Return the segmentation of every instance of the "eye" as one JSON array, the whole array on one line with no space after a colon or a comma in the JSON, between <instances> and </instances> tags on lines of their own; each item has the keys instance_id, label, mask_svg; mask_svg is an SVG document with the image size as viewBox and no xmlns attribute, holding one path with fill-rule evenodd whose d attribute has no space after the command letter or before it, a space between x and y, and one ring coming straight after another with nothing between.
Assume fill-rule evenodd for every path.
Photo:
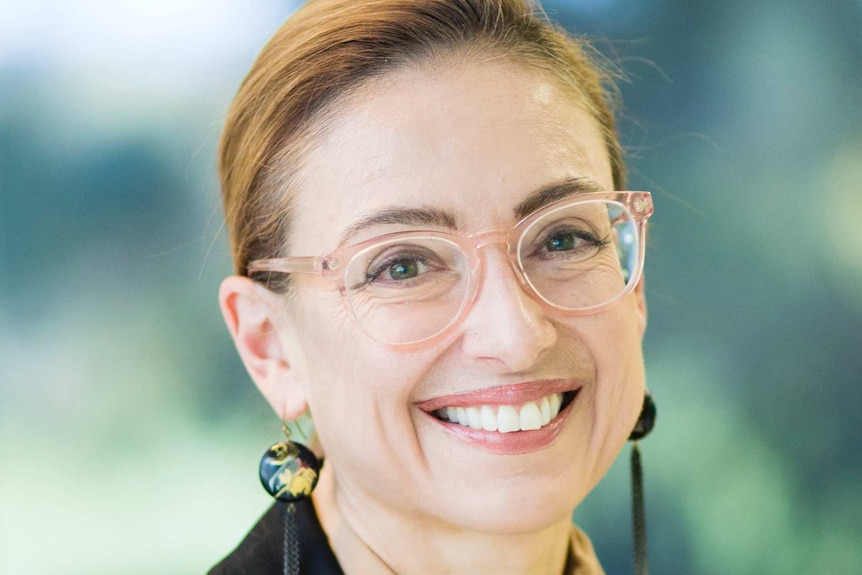
<instances>
[{"instance_id":1,"label":"eye","mask_svg":"<svg viewBox=\"0 0 862 575\"><path fill-rule=\"evenodd\" d=\"M428 264L418 259L411 259L403 258L396 261L388 262L384 262L385 267L370 274L373 276L368 279L376 280L383 276L381 279L398 281L410 279L414 278L428 270Z\"/></svg>"},{"instance_id":2,"label":"eye","mask_svg":"<svg viewBox=\"0 0 862 575\"><path fill-rule=\"evenodd\" d=\"M556 233L545 240L545 248L549 251L562 251L574 249L577 244L579 239L573 233L570 232L566 233Z\"/></svg>"},{"instance_id":3,"label":"eye","mask_svg":"<svg viewBox=\"0 0 862 575\"><path fill-rule=\"evenodd\" d=\"M429 250L414 246L409 249L399 249L387 250L371 261L367 266L364 279L366 284L405 285L410 285L432 272L445 270L447 266L443 262L440 257Z\"/></svg>"},{"instance_id":4,"label":"eye","mask_svg":"<svg viewBox=\"0 0 862 575\"><path fill-rule=\"evenodd\" d=\"M595 249L605 245L606 240L598 237L589 231L571 226L562 226L551 230L545 235L537 251L543 253L547 256L553 256L554 252L560 255L571 255L567 252L572 252L580 254L586 252L592 253Z\"/></svg>"},{"instance_id":5,"label":"eye","mask_svg":"<svg viewBox=\"0 0 862 575\"><path fill-rule=\"evenodd\" d=\"M398 237L393 241L370 245L367 249L356 254L351 258L346 271L346 287L353 293L361 291L377 296L400 297L410 294L443 293L463 278L468 267L465 255L455 243L441 238L416 236L412 237Z\"/></svg>"}]
</instances>

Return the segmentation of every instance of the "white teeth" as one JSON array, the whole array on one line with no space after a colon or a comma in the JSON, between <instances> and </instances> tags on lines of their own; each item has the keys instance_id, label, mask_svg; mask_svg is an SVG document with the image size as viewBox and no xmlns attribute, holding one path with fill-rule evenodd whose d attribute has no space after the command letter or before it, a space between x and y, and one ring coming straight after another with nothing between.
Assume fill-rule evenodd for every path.
<instances>
[{"instance_id":1,"label":"white teeth","mask_svg":"<svg viewBox=\"0 0 862 575\"><path fill-rule=\"evenodd\" d=\"M521 430L534 430L542 428L542 420L539 408L535 402L529 402L524 404L520 411L519 424Z\"/></svg>"},{"instance_id":2,"label":"white teeth","mask_svg":"<svg viewBox=\"0 0 862 575\"><path fill-rule=\"evenodd\" d=\"M481 417L479 409L474 407L466 408L468 419L469 427L476 429L482 429Z\"/></svg>"},{"instance_id":3,"label":"white teeth","mask_svg":"<svg viewBox=\"0 0 862 575\"><path fill-rule=\"evenodd\" d=\"M446 417L449 421L454 422L458 422L457 412L457 408L453 407L446 407L445 410Z\"/></svg>"},{"instance_id":4,"label":"white teeth","mask_svg":"<svg viewBox=\"0 0 862 575\"><path fill-rule=\"evenodd\" d=\"M515 408L509 405L502 405L498 407L497 420L497 428L499 432L504 433L516 431L520 431L520 420L519 415Z\"/></svg>"},{"instance_id":5,"label":"white teeth","mask_svg":"<svg viewBox=\"0 0 862 575\"><path fill-rule=\"evenodd\" d=\"M554 394L549 397L550 409L550 417L551 419L555 418L558 414L561 406L562 398L562 394Z\"/></svg>"},{"instance_id":6,"label":"white teeth","mask_svg":"<svg viewBox=\"0 0 862 575\"><path fill-rule=\"evenodd\" d=\"M497 419L495 409L488 405L482 405L480 409L482 428L487 431L497 431Z\"/></svg>"},{"instance_id":7,"label":"white teeth","mask_svg":"<svg viewBox=\"0 0 862 575\"><path fill-rule=\"evenodd\" d=\"M550 422L551 418L550 413L550 403L547 397L543 397L541 401L540 409L542 425L546 425Z\"/></svg>"},{"instance_id":8,"label":"white teeth","mask_svg":"<svg viewBox=\"0 0 862 575\"><path fill-rule=\"evenodd\" d=\"M467 427L505 433L520 431L537 430L549 424L559 413L562 401L562 394L556 393L544 397L539 401L532 401L519 405L484 405L473 407L447 407L437 410L436 415L441 419Z\"/></svg>"},{"instance_id":9,"label":"white teeth","mask_svg":"<svg viewBox=\"0 0 862 575\"><path fill-rule=\"evenodd\" d=\"M464 426L468 425L468 417L466 413L466 409L462 407L458 407L456 410L457 419L458 423Z\"/></svg>"}]
</instances>

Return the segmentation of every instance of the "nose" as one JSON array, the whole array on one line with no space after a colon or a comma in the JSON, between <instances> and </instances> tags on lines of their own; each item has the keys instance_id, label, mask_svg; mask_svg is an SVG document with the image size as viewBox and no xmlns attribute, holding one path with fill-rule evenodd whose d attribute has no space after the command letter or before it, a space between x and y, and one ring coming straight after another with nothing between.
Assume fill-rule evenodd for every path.
<instances>
[{"instance_id":1,"label":"nose","mask_svg":"<svg viewBox=\"0 0 862 575\"><path fill-rule=\"evenodd\" d=\"M542 352L555 344L557 339L557 330L546 315L544 308L524 291L505 254L505 249L484 247L486 253L479 274L480 283L472 306L462 323L462 350L467 357L487 363L496 364L502 369L511 372L523 372L533 366Z\"/></svg>"}]
</instances>

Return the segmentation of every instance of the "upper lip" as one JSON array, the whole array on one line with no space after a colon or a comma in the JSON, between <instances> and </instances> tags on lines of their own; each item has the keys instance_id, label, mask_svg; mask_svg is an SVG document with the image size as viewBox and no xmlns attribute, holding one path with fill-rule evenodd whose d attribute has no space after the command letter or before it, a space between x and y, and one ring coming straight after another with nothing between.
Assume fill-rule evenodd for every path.
<instances>
[{"instance_id":1,"label":"upper lip","mask_svg":"<svg viewBox=\"0 0 862 575\"><path fill-rule=\"evenodd\" d=\"M545 396L556 393L563 393L576 390L582 387L583 383L577 380L568 378L562 379L547 379L489 387L465 392L436 397L414 404L420 409L429 413L445 407L466 407L482 405L514 405L539 400Z\"/></svg>"}]
</instances>

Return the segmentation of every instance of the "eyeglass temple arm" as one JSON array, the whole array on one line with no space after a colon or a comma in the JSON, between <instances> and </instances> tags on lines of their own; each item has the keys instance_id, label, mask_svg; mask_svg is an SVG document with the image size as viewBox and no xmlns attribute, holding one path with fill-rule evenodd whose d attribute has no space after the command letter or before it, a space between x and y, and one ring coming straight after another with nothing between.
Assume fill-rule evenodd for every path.
<instances>
[{"instance_id":1,"label":"eyeglass temple arm","mask_svg":"<svg viewBox=\"0 0 862 575\"><path fill-rule=\"evenodd\" d=\"M248 274L263 272L319 274L331 268L325 258L321 257L291 257L289 258L276 258L257 260L250 263L248 267Z\"/></svg>"}]
</instances>

